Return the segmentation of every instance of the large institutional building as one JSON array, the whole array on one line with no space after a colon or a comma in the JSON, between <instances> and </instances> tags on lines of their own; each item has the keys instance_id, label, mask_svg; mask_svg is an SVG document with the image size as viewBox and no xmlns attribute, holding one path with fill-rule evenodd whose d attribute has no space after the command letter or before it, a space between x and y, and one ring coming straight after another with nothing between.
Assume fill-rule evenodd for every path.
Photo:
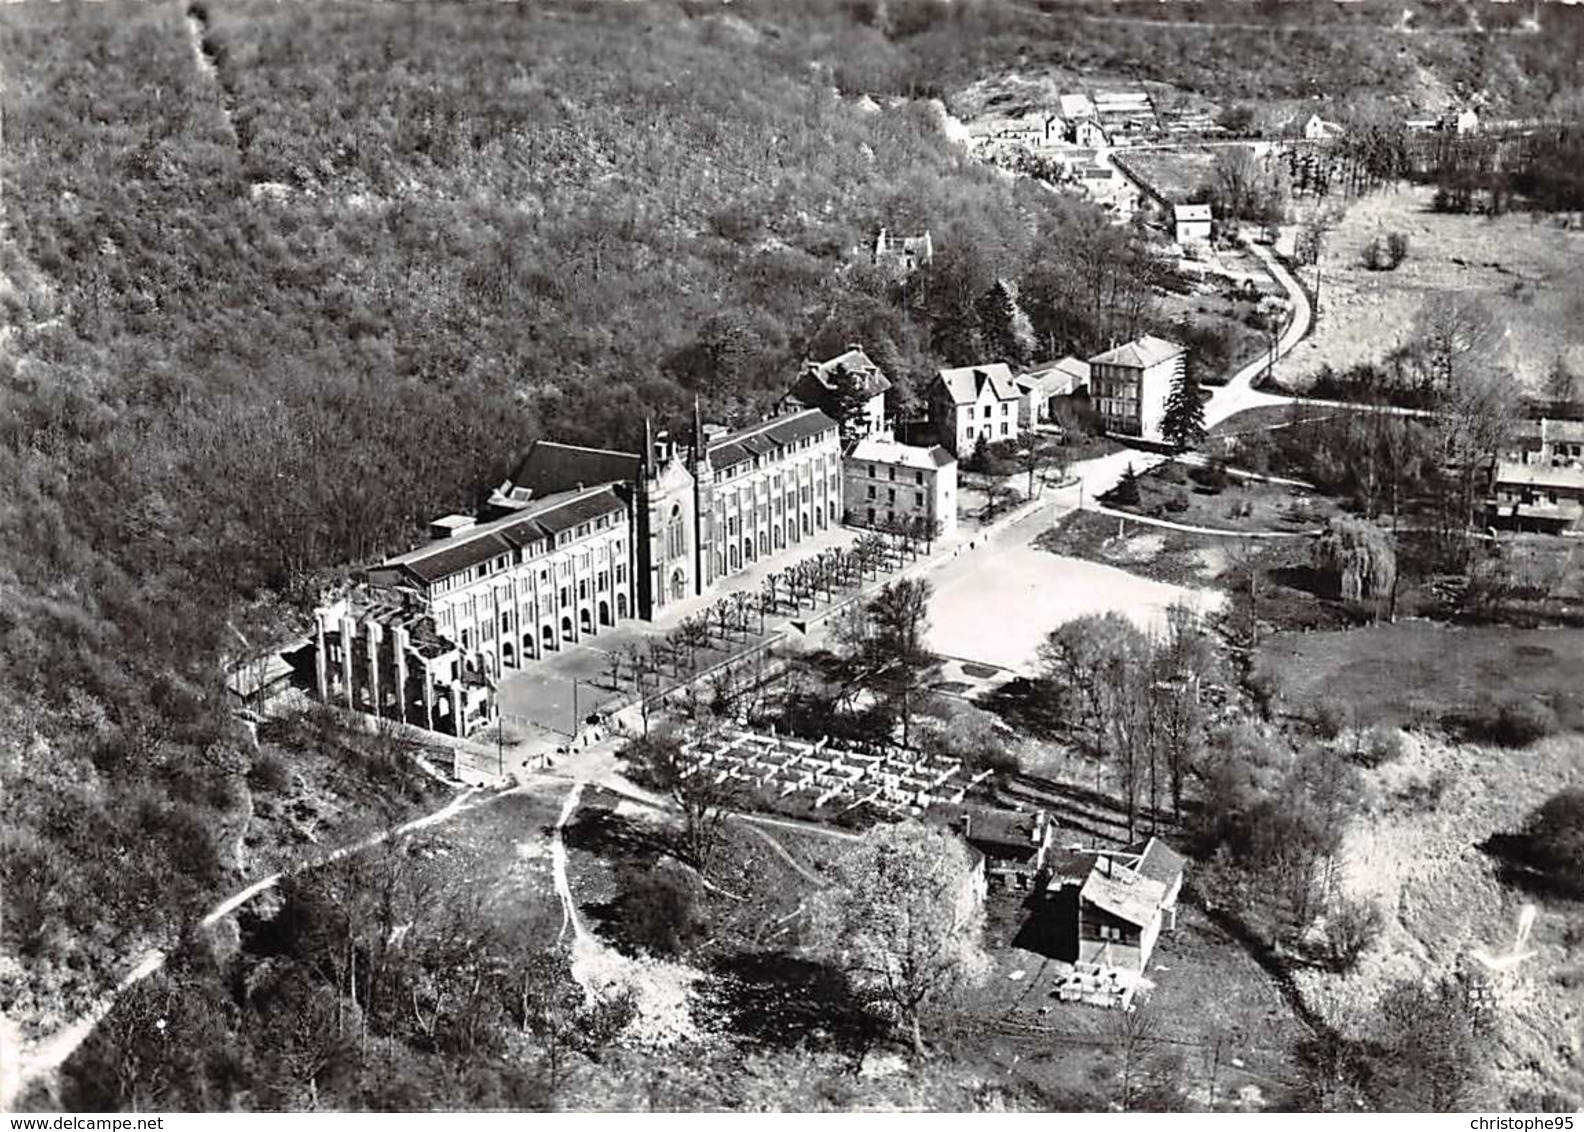
<instances>
[{"instance_id":1,"label":"large institutional building","mask_svg":"<svg viewBox=\"0 0 1584 1132\"><path fill-rule=\"evenodd\" d=\"M492 687L502 676L633 616L651 620L673 604L720 588L755 563L787 554L842 520L841 449L837 423L818 409L804 409L733 431L707 429L696 419L692 444L681 448L664 434L649 438L642 454L536 441L477 518L451 514L432 523L429 543L366 571L363 586L316 611L317 693L326 702L464 737L494 720Z\"/></svg>"}]
</instances>

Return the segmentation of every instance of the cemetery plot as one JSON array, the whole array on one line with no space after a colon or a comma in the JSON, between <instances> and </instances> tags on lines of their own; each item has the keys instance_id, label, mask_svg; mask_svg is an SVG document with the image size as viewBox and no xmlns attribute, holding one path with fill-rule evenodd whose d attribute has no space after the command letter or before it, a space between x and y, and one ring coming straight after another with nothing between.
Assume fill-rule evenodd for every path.
<instances>
[{"instance_id":1,"label":"cemetery plot","mask_svg":"<svg viewBox=\"0 0 1584 1132\"><path fill-rule=\"evenodd\" d=\"M970 774L959 759L900 752L868 754L831 745L827 740L808 742L790 737L762 734L735 727L723 727L684 742L683 751L695 761L688 773L715 775L718 782L730 778L780 797L800 796L818 810L828 809L832 816L864 805L886 812L916 816L934 804L963 802L965 793L991 773Z\"/></svg>"}]
</instances>

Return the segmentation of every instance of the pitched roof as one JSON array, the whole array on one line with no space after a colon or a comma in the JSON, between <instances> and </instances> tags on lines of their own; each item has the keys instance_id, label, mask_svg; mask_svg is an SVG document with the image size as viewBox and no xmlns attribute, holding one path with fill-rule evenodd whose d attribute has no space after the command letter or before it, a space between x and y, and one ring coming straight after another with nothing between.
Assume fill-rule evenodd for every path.
<instances>
[{"instance_id":1,"label":"pitched roof","mask_svg":"<svg viewBox=\"0 0 1584 1132\"><path fill-rule=\"evenodd\" d=\"M1133 368L1148 368L1186 352L1183 346L1152 335L1145 335L1137 339L1089 359L1091 365L1102 364L1125 366Z\"/></svg>"},{"instance_id":2,"label":"pitched roof","mask_svg":"<svg viewBox=\"0 0 1584 1132\"><path fill-rule=\"evenodd\" d=\"M927 470L938 469L954 462L954 457L941 446L914 446L883 438L865 438L856 442L846 453L848 459Z\"/></svg>"},{"instance_id":3,"label":"pitched roof","mask_svg":"<svg viewBox=\"0 0 1584 1132\"><path fill-rule=\"evenodd\" d=\"M1038 846L1042 820L1036 812L1017 812L977 808L967 812L966 837L970 842L989 847L999 856L1013 855L1018 856L1031 855Z\"/></svg>"},{"instance_id":4,"label":"pitched roof","mask_svg":"<svg viewBox=\"0 0 1584 1132\"><path fill-rule=\"evenodd\" d=\"M1584 491L1584 469L1569 467L1557 467L1535 464L1525 464L1503 461L1498 463L1494 478L1497 485Z\"/></svg>"},{"instance_id":5,"label":"pitched roof","mask_svg":"<svg viewBox=\"0 0 1584 1132\"><path fill-rule=\"evenodd\" d=\"M1087 384L1091 377L1089 364L1081 359L1069 356L1018 376L1015 381L1019 388L1046 396L1054 396L1069 393L1078 386Z\"/></svg>"},{"instance_id":6,"label":"pitched roof","mask_svg":"<svg viewBox=\"0 0 1584 1132\"><path fill-rule=\"evenodd\" d=\"M1195 204L1174 204L1174 218L1179 222L1209 222L1212 218L1212 206L1207 203L1199 203Z\"/></svg>"},{"instance_id":7,"label":"pitched roof","mask_svg":"<svg viewBox=\"0 0 1584 1132\"><path fill-rule=\"evenodd\" d=\"M534 442L512 473L509 481L513 489L527 488L534 498L616 482L635 482L642 473L642 457L638 454L540 440Z\"/></svg>"},{"instance_id":8,"label":"pitched roof","mask_svg":"<svg viewBox=\"0 0 1584 1132\"><path fill-rule=\"evenodd\" d=\"M607 485L538 500L506 517L472 527L446 539L436 540L384 562L383 568L397 568L421 582L432 583L484 563L501 554L515 555L516 551L541 542L550 541L558 531L569 529L604 514L625 510L625 502Z\"/></svg>"},{"instance_id":9,"label":"pitched roof","mask_svg":"<svg viewBox=\"0 0 1584 1132\"><path fill-rule=\"evenodd\" d=\"M853 346L843 353L824 362L805 361L804 367L791 391L791 396L805 405L818 408L826 397L835 392L834 378L837 371L844 368L857 379L864 395L872 398L889 390L893 384L860 347Z\"/></svg>"},{"instance_id":10,"label":"pitched roof","mask_svg":"<svg viewBox=\"0 0 1584 1132\"><path fill-rule=\"evenodd\" d=\"M755 457L792 445L803 439L836 430L837 424L823 412L817 409L808 410L777 418L728 433L708 443L707 453L712 465L718 470L751 460Z\"/></svg>"},{"instance_id":11,"label":"pitched roof","mask_svg":"<svg viewBox=\"0 0 1584 1132\"><path fill-rule=\"evenodd\" d=\"M291 664L278 653L272 653L263 658L238 665L226 679L226 687L235 695L244 698L257 694L259 690L291 676L294 671Z\"/></svg>"},{"instance_id":12,"label":"pitched roof","mask_svg":"<svg viewBox=\"0 0 1584 1132\"><path fill-rule=\"evenodd\" d=\"M1147 926L1159 913L1167 891L1165 885L1104 857L1097 859L1080 891L1081 899L1129 923L1142 927Z\"/></svg>"},{"instance_id":13,"label":"pitched roof","mask_svg":"<svg viewBox=\"0 0 1584 1132\"><path fill-rule=\"evenodd\" d=\"M1553 442L1557 441L1576 442L1584 441L1584 421L1543 418L1540 423L1540 435L1543 442Z\"/></svg>"},{"instance_id":14,"label":"pitched roof","mask_svg":"<svg viewBox=\"0 0 1584 1132\"><path fill-rule=\"evenodd\" d=\"M1019 395L1009 367L1004 362L984 365L943 369L939 371L939 377L956 405L969 404L977 401L981 390L988 384L997 400L1013 400Z\"/></svg>"},{"instance_id":15,"label":"pitched roof","mask_svg":"<svg viewBox=\"0 0 1584 1132\"><path fill-rule=\"evenodd\" d=\"M1057 848L1047 854L1045 864L1051 883L1056 887L1062 887L1067 884L1076 883L1080 884L1086 880L1093 868L1096 856L1093 852L1070 848Z\"/></svg>"},{"instance_id":16,"label":"pitched roof","mask_svg":"<svg viewBox=\"0 0 1584 1132\"><path fill-rule=\"evenodd\" d=\"M1137 866L1137 870L1141 875L1164 885L1168 891L1182 877L1186 863L1186 859L1157 838L1152 837L1146 846Z\"/></svg>"},{"instance_id":17,"label":"pitched roof","mask_svg":"<svg viewBox=\"0 0 1584 1132\"><path fill-rule=\"evenodd\" d=\"M1062 94L1057 98L1058 111L1062 117L1070 119L1087 115L1094 113L1094 105L1085 94Z\"/></svg>"}]
</instances>

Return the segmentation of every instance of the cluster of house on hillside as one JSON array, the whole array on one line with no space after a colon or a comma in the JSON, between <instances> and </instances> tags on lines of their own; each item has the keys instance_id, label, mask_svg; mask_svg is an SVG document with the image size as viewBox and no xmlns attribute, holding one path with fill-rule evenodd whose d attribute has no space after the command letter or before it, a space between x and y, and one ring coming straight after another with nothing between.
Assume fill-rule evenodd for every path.
<instances>
[{"instance_id":1,"label":"cluster of house on hillside","mask_svg":"<svg viewBox=\"0 0 1584 1132\"><path fill-rule=\"evenodd\" d=\"M1041 175L1089 198L1124 221L1132 217L1139 203L1136 187L1113 166L1106 156L1111 149L1156 133L1159 125L1150 96L1141 90L1061 94L1053 107L1025 112L1021 117L989 119L969 126L970 150L991 163L1019 167L1031 156L1046 172Z\"/></svg>"},{"instance_id":2,"label":"cluster of house on hillside","mask_svg":"<svg viewBox=\"0 0 1584 1132\"><path fill-rule=\"evenodd\" d=\"M1126 1007L1145 972L1162 933L1175 929L1186 860L1156 836L1133 850L1096 849L1079 844L1059 845L1056 823L1044 811L1012 811L972 805L954 805L926 810L925 820L945 824L965 839L981 891L1022 895L1036 923L1033 933L1049 958L1068 965L1069 972L1056 989L1060 998Z\"/></svg>"},{"instance_id":3,"label":"cluster of house on hillside","mask_svg":"<svg viewBox=\"0 0 1584 1132\"><path fill-rule=\"evenodd\" d=\"M1492 467L1486 507L1487 519L1492 527L1571 535L1584 535L1584 421L1544 419L1524 422Z\"/></svg>"},{"instance_id":4,"label":"cluster of house on hillside","mask_svg":"<svg viewBox=\"0 0 1584 1132\"><path fill-rule=\"evenodd\" d=\"M942 445L961 457L969 455L977 444L1016 440L1022 431L1048 421L1056 398L1085 394L1109 433L1156 443L1163 441L1164 410L1173 385L1181 379L1187 358L1184 346L1147 334L1084 361L1071 356L1015 376L1004 362L940 370L930 389L929 414Z\"/></svg>"}]
</instances>

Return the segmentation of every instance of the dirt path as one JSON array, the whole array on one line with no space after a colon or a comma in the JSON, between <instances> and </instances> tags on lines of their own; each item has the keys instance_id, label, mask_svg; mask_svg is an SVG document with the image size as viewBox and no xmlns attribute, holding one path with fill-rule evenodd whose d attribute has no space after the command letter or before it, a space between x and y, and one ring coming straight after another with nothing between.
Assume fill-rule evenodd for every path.
<instances>
[{"instance_id":1,"label":"dirt path","mask_svg":"<svg viewBox=\"0 0 1584 1132\"><path fill-rule=\"evenodd\" d=\"M697 1033L691 1016L691 987L702 975L696 969L677 963L628 957L607 944L585 926L571 888L564 831L579 806L585 782L579 780L572 785L552 832L551 849L554 888L563 904L563 925L559 939L571 932L571 975L590 1003L626 993L631 995L636 1015L624 1033L626 1039L640 1045L664 1047L692 1039Z\"/></svg>"},{"instance_id":2,"label":"dirt path","mask_svg":"<svg viewBox=\"0 0 1584 1132\"><path fill-rule=\"evenodd\" d=\"M85 1014L47 1036L28 1043L12 1032L0 1046L0 1110L9 1111L17 1098L37 1081L51 1085L61 1065L78 1049L126 991L163 968L168 955L160 948L150 948L139 955L132 967L111 992ZM396 838L400 838L523 790L517 789L490 794L475 789L459 794L437 811L373 835L255 881L215 904L199 923L208 928L289 877L299 875L345 859ZM0 1033L16 1027L0 1025Z\"/></svg>"},{"instance_id":3,"label":"dirt path","mask_svg":"<svg viewBox=\"0 0 1584 1132\"><path fill-rule=\"evenodd\" d=\"M1098 513L1159 528L1194 534L1240 538L1265 539L1296 538L1311 538L1323 533L1319 529L1296 531L1252 531L1196 526L1122 510L1095 503L1087 509Z\"/></svg>"},{"instance_id":4,"label":"dirt path","mask_svg":"<svg viewBox=\"0 0 1584 1132\"><path fill-rule=\"evenodd\" d=\"M241 140L233 119L234 98L221 73L210 43L210 30L207 12L201 5L195 3L186 8L185 17L189 40L199 75L213 84L218 94L222 120L230 140L240 156L242 149Z\"/></svg>"},{"instance_id":5,"label":"dirt path","mask_svg":"<svg viewBox=\"0 0 1584 1132\"><path fill-rule=\"evenodd\" d=\"M781 842L759 825L751 823L744 823L748 829L766 843L769 848L801 877L807 881L819 887L824 887L825 882L816 874L807 868L792 855Z\"/></svg>"}]
</instances>

